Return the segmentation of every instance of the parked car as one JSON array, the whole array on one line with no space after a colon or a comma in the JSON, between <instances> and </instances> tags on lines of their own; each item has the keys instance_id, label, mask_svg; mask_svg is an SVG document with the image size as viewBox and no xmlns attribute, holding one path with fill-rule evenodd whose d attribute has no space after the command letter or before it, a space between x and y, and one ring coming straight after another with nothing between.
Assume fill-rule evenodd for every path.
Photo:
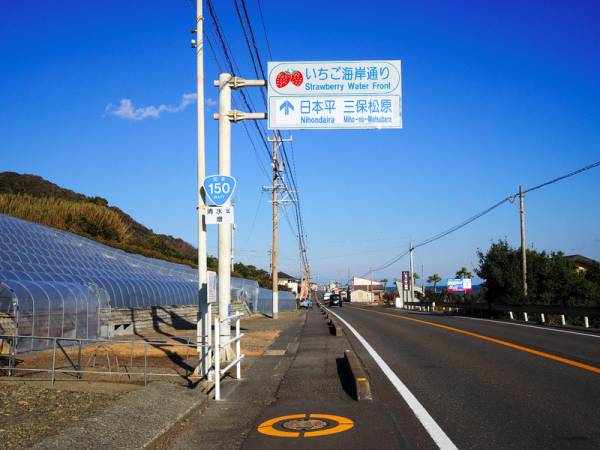
<instances>
[{"instance_id":1,"label":"parked car","mask_svg":"<svg viewBox=\"0 0 600 450\"><path fill-rule=\"evenodd\" d=\"M331 296L329 298L328 305L329 307L336 306L342 307L342 300L339 294L331 294Z\"/></svg>"}]
</instances>

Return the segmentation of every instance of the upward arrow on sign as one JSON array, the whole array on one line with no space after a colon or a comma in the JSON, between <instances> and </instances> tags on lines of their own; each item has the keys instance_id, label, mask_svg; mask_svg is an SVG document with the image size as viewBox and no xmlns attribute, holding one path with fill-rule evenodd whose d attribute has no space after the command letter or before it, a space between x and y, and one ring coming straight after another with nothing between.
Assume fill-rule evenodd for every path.
<instances>
[{"instance_id":1,"label":"upward arrow on sign","mask_svg":"<svg viewBox=\"0 0 600 450\"><path fill-rule=\"evenodd\" d=\"M282 110L284 110L284 112L286 116L288 115L290 110L294 111L294 106L290 102L286 100L284 103L282 103L279 109Z\"/></svg>"}]
</instances>

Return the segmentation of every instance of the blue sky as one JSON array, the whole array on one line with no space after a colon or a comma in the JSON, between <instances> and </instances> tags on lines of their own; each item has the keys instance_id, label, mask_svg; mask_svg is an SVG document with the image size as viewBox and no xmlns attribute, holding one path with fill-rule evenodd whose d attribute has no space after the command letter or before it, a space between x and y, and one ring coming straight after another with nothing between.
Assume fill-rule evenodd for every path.
<instances>
[{"instance_id":1,"label":"blue sky","mask_svg":"<svg viewBox=\"0 0 600 450\"><path fill-rule=\"evenodd\" d=\"M600 9L596 2L494 2L348 2L308 0L302 3L261 0L274 61L401 59L403 74L403 130L295 131L293 148L311 265L319 281L346 278L348 273L360 275L403 252L410 237L417 242L459 222L517 190L519 184L530 186L600 159ZM0 169L38 174L62 186L90 195L101 195L152 229L196 243L195 103L189 95L195 92L195 56L189 44L195 13L189 1L109 1L94 3L67 1L12 3L4 7L0 35ZM526 200L528 245L536 249L561 250L600 259L600 168L528 195ZM242 126L233 125L233 175L239 179L236 200L236 258L269 269L270 206L259 188L268 182ZM501 237L518 246L519 222L517 205L505 205L464 229L415 252L415 269L448 277L464 265L470 268L477 264L475 252ZM242 76L254 76L232 2L213 0ZM216 173L217 128L212 118L216 93L211 84L220 70L207 50L206 71L208 173ZM280 266L285 272L299 273L296 240L285 220L281 223ZM256 0L246 0L265 64L268 59ZM408 266L406 258L373 276L392 279ZM209 228L209 253L216 254L216 229ZM214 36L213 23L207 18L208 33Z\"/></svg>"}]
</instances>

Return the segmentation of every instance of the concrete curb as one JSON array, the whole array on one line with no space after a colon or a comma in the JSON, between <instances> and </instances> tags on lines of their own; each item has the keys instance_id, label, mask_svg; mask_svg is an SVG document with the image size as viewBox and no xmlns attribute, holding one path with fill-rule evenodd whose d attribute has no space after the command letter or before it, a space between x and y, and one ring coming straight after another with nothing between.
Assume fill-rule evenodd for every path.
<instances>
[{"instance_id":1,"label":"concrete curb","mask_svg":"<svg viewBox=\"0 0 600 450\"><path fill-rule=\"evenodd\" d=\"M372 397L369 382L367 378L366 372L357 356L353 350L344 350L344 358L351 374L355 388L356 400L360 401L363 400L372 400Z\"/></svg>"},{"instance_id":2,"label":"concrete curb","mask_svg":"<svg viewBox=\"0 0 600 450\"><path fill-rule=\"evenodd\" d=\"M339 322L332 316L329 319L329 325L332 331L335 336L343 336L343 328Z\"/></svg>"},{"instance_id":3,"label":"concrete curb","mask_svg":"<svg viewBox=\"0 0 600 450\"><path fill-rule=\"evenodd\" d=\"M324 316L327 321L328 319L328 325L333 335L338 336L343 336L344 334L342 326L334 315L330 315L324 306L319 303L318 304L321 312Z\"/></svg>"}]
</instances>

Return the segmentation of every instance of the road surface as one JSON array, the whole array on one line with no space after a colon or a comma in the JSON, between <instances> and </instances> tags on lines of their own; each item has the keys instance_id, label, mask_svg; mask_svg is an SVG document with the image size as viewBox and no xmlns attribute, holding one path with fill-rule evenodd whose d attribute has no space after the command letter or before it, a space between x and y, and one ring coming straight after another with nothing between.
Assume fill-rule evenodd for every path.
<instances>
[{"instance_id":1,"label":"road surface","mask_svg":"<svg viewBox=\"0 0 600 450\"><path fill-rule=\"evenodd\" d=\"M414 396L450 441L459 448L600 448L600 335L567 332L508 323L423 313L408 313L389 308L346 305L342 308L331 309L354 328ZM403 401L374 358L353 335L351 342L366 365L372 378L371 383L399 401Z\"/></svg>"}]
</instances>

